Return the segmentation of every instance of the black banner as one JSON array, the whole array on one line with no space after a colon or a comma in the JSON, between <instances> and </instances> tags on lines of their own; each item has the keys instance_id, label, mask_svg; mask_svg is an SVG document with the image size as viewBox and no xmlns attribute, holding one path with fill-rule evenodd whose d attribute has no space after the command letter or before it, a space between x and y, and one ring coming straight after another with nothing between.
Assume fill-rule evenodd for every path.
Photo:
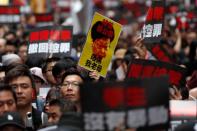
<instances>
[{"instance_id":1,"label":"black banner","mask_svg":"<svg viewBox=\"0 0 197 131\"><path fill-rule=\"evenodd\" d=\"M173 59L169 54L162 46L160 43L153 43L155 44L150 44L146 45L146 46L151 53L157 60L165 62L174 63L174 60Z\"/></svg>"},{"instance_id":2,"label":"black banner","mask_svg":"<svg viewBox=\"0 0 197 131\"><path fill-rule=\"evenodd\" d=\"M146 60L138 59L134 59L130 64L128 74L127 72L127 77L130 78L146 78L157 77L165 75L168 75L169 77L169 83L178 87L185 86L186 68L184 68L180 66L173 64L165 62L158 61L152 60Z\"/></svg>"},{"instance_id":3,"label":"black banner","mask_svg":"<svg viewBox=\"0 0 197 131\"><path fill-rule=\"evenodd\" d=\"M35 55L39 57L46 58L50 57L56 54L69 55L70 55L71 46L72 42L72 28L71 26L63 27L53 27L47 26L49 27L41 27L31 31L29 37L28 55Z\"/></svg>"},{"instance_id":4,"label":"black banner","mask_svg":"<svg viewBox=\"0 0 197 131\"><path fill-rule=\"evenodd\" d=\"M157 128L167 129L169 122L169 104L168 100L169 92L167 87L168 85L168 81L167 77L159 77L161 78L141 79L131 79L127 81L122 82L92 83L87 83L82 86L81 91L81 102L83 115L84 125L84 130L92 130L90 131L99 130L113 130L123 124L127 128L146 128L144 129L153 128Z\"/></svg>"}]
</instances>

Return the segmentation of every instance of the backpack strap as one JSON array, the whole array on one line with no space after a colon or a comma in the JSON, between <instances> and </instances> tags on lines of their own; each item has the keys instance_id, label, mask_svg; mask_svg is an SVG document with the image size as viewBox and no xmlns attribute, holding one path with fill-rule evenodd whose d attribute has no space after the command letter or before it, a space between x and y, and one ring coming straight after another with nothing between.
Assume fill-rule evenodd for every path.
<instances>
[{"instance_id":1,"label":"backpack strap","mask_svg":"<svg viewBox=\"0 0 197 131\"><path fill-rule=\"evenodd\" d=\"M39 129L38 128L42 126L42 120L41 115L42 113L34 108L32 106L32 117L35 130Z\"/></svg>"}]
</instances>

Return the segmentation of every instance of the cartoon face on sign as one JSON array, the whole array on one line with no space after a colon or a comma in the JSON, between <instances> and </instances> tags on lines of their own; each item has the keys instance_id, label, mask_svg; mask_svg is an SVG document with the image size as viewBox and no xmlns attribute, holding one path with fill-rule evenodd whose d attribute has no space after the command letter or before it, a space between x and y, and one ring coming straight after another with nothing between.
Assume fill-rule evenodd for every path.
<instances>
[{"instance_id":1,"label":"cartoon face on sign","mask_svg":"<svg viewBox=\"0 0 197 131\"><path fill-rule=\"evenodd\" d=\"M110 46L110 43L113 41L114 37L114 32L113 23L110 22L106 20L102 20L104 21L99 21L94 24L91 30L91 36L93 41L92 44L92 48L93 54L97 59L102 60L105 56L106 58L107 51Z\"/></svg>"}]
</instances>

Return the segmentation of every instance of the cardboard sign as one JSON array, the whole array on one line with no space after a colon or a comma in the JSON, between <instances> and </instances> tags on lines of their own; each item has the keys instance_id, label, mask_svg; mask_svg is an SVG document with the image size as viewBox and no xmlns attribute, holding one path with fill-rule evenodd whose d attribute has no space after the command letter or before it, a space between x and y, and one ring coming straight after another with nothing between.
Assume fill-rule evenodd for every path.
<instances>
[{"instance_id":1,"label":"cardboard sign","mask_svg":"<svg viewBox=\"0 0 197 131\"><path fill-rule=\"evenodd\" d=\"M44 58L48 58L54 55L55 54L70 55L71 46L72 42L72 27L70 26L66 26L68 27L42 27L31 31L29 37L28 55L35 55Z\"/></svg>"},{"instance_id":2,"label":"cardboard sign","mask_svg":"<svg viewBox=\"0 0 197 131\"><path fill-rule=\"evenodd\" d=\"M171 85L174 85L178 87L185 86L185 81L186 69L177 65L164 62L152 60L145 60L139 59L135 59L130 63L129 70L127 76L129 78L145 78L158 77L163 75L167 75L169 76L169 80Z\"/></svg>"},{"instance_id":3,"label":"cardboard sign","mask_svg":"<svg viewBox=\"0 0 197 131\"><path fill-rule=\"evenodd\" d=\"M45 14L35 14L36 20L38 27L47 26L52 26L54 21L54 17L52 13L47 13Z\"/></svg>"},{"instance_id":4,"label":"cardboard sign","mask_svg":"<svg viewBox=\"0 0 197 131\"><path fill-rule=\"evenodd\" d=\"M147 129L151 127L151 128L156 127L168 128L169 118L169 104L168 100L169 92L167 87L168 85L168 81L167 77L160 77L162 78L142 79L131 79L127 81L122 82L94 83L87 83L83 85L80 89L81 95L81 101L83 116L84 126L84 130L92 131L97 130L113 130L123 124L126 128L136 128L143 127Z\"/></svg>"},{"instance_id":5,"label":"cardboard sign","mask_svg":"<svg viewBox=\"0 0 197 131\"><path fill-rule=\"evenodd\" d=\"M20 7L18 6L0 6L0 24L11 24L20 23Z\"/></svg>"},{"instance_id":6,"label":"cardboard sign","mask_svg":"<svg viewBox=\"0 0 197 131\"><path fill-rule=\"evenodd\" d=\"M101 76L105 77L107 72L108 67L112 58L112 56L114 53L115 48L118 41L119 36L121 31L121 25L113 21L112 20L97 13L96 12L92 21L92 24L88 33L88 34L85 45L84 46L83 51L79 60L79 61L78 65L86 69L91 70L96 70Z\"/></svg>"},{"instance_id":7,"label":"cardboard sign","mask_svg":"<svg viewBox=\"0 0 197 131\"><path fill-rule=\"evenodd\" d=\"M146 45L146 46L151 53L157 60L165 62L173 63L173 60L167 52L162 46L162 45L158 43L159 44L154 43L156 44L152 44Z\"/></svg>"},{"instance_id":8,"label":"cardboard sign","mask_svg":"<svg viewBox=\"0 0 197 131\"><path fill-rule=\"evenodd\" d=\"M162 35L162 33L164 25L164 21L165 7L165 0L152 0L152 5L149 9L147 14L145 23L142 29L141 35L144 40L145 43L151 43L160 42Z\"/></svg>"}]
</instances>

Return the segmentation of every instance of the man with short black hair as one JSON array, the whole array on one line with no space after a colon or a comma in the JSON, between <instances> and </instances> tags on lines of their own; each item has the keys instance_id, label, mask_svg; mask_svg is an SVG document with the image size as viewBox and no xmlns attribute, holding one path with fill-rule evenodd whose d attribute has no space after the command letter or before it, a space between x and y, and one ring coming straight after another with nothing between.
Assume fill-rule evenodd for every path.
<instances>
[{"instance_id":1,"label":"man with short black hair","mask_svg":"<svg viewBox=\"0 0 197 131\"><path fill-rule=\"evenodd\" d=\"M17 109L23 118L24 122L25 120L26 128L27 126L29 127L30 125L27 125L27 123L29 124L30 123L31 125L30 129L31 128L35 130L39 128L42 124L42 119L41 114L43 114L32 106L33 96L36 98L35 93L35 87L32 75L29 69L26 65L19 65L8 71L5 78L5 82L9 84L16 93L17 99ZM27 115L27 114L31 114L32 118L30 120Z\"/></svg>"},{"instance_id":2,"label":"man with short black hair","mask_svg":"<svg viewBox=\"0 0 197 131\"><path fill-rule=\"evenodd\" d=\"M49 103L48 118L48 122L51 124L56 124L60 121L59 120L63 113L73 111L71 112L76 111L75 107L73 102L67 100L59 99L53 99L55 100L51 100Z\"/></svg>"},{"instance_id":3,"label":"man with short black hair","mask_svg":"<svg viewBox=\"0 0 197 131\"><path fill-rule=\"evenodd\" d=\"M69 100L75 103L76 105L77 111L79 112L81 111L80 106L80 102L79 87L80 89L79 85L83 83L85 79L82 73L77 69L71 69L67 71L66 71L62 78L62 80L60 90L62 96L65 100Z\"/></svg>"},{"instance_id":4,"label":"man with short black hair","mask_svg":"<svg viewBox=\"0 0 197 131\"><path fill-rule=\"evenodd\" d=\"M17 45L16 41L7 40L5 47L5 54L13 54L17 52Z\"/></svg>"},{"instance_id":5,"label":"man with short black hair","mask_svg":"<svg viewBox=\"0 0 197 131\"><path fill-rule=\"evenodd\" d=\"M71 69L72 68L76 68L76 61L70 57L67 57L63 59L58 61L54 66L52 70L52 73L57 83L57 84L61 84L61 80L63 75L66 71L67 70Z\"/></svg>"}]
</instances>

